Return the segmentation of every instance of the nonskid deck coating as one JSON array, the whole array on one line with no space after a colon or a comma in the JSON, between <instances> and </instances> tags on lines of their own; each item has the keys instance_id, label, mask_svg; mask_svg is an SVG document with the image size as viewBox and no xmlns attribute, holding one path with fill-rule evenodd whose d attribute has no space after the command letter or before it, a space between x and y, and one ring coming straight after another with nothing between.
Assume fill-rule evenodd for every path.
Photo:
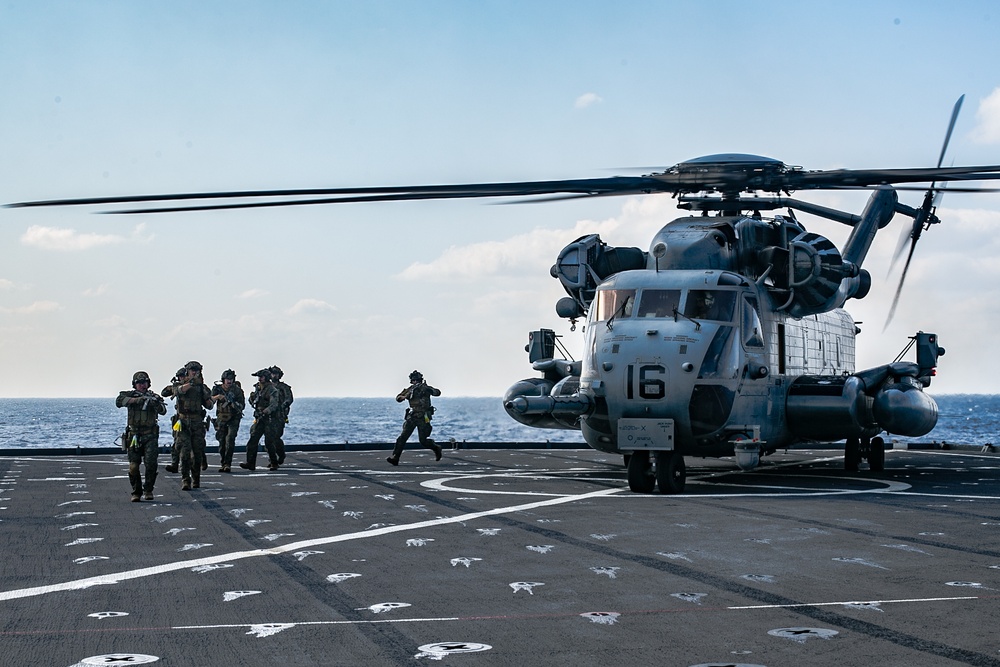
<instances>
[{"instance_id":1,"label":"nonskid deck coating","mask_svg":"<svg viewBox=\"0 0 1000 667\"><path fill-rule=\"evenodd\" d=\"M710 664L781 665L886 664L929 665L1000 665L1000 637L991 630L1000 588L1000 458L989 452L889 451L884 473L845 473L837 450L797 450L768 457L759 469L743 474L727 460L688 459L688 490L681 497L629 493L620 458L588 450L449 450L438 464L431 455L410 448L397 469L386 465L383 452L293 452L279 472L218 474L211 466L197 491L181 492L179 477L160 470L153 502L130 503L125 461L118 455L0 458L0 526L6 555L0 577L0 655L11 665L144 664L282 665L398 665L442 662L453 665Z\"/></svg>"}]
</instances>

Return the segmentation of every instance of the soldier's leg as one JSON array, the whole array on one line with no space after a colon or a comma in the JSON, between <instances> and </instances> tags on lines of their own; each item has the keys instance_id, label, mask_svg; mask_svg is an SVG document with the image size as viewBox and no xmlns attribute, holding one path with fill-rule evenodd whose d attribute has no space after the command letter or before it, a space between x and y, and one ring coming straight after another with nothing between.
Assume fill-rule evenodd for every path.
<instances>
[{"instance_id":1,"label":"soldier's leg","mask_svg":"<svg viewBox=\"0 0 1000 667\"><path fill-rule=\"evenodd\" d=\"M403 428L396 442L391 458L398 461L406 443L416 427L415 420L407 418L404 422Z\"/></svg>"},{"instance_id":2,"label":"soldier's leg","mask_svg":"<svg viewBox=\"0 0 1000 667\"><path fill-rule=\"evenodd\" d=\"M194 459L192 447L192 432L190 426L190 422L183 422L181 430L177 432L177 443L179 451L180 469L183 481L182 484L182 490L189 490L191 487L191 477L194 466Z\"/></svg>"},{"instance_id":3,"label":"soldier's leg","mask_svg":"<svg viewBox=\"0 0 1000 667\"><path fill-rule=\"evenodd\" d=\"M206 446L206 427L204 421L198 420L192 424L190 432L192 456L193 462L192 470L193 488L200 488L200 473L207 467Z\"/></svg>"},{"instance_id":4,"label":"soldier's leg","mask_svg":"<svg viewBox=\"0 0 1000 667\"><path fill-rule=\"evenodd\" d=\"M177 441L178 433L174 428L178 420L177 414L171 415L171 431L172 435L171 458L171 463L167 466L164 467L168 472L177 473L179 468L180 448Z\"/></svg>"},{"instance_id":5,"label":"soldier's leg","mask_svg":"<svg viewBox=\"0 0 1000 667\"><path fill-rule=\"evenodd\" d=\"M225 464L226 472L230 472L232 461L235 451L235 446L240 424L240 418L232 419L228 422L228 428L226 437L227 443L227 455L224 464Z\"/></svg>"},{"instance_id":6,"label":"soldier's leg","mask_svg":"<svg viewBox=\"0 0 1000 667\"><path fill-rule=\"evenodd\" d=\"M274 450L277 457L277 462L279 465L284 463L285 458L285 450L284 446L283 435L285 428L285 421L283 416L274 417L275 427Z\"/></svg>"},{"instance_id":7,"label":"soldier's leg","mask_svg":"<svg viewBox=\"0 0 1000 667\"><path fill-rule=\"evenodd\" d=\"M146 438L144 444L145 481L143 485L144 498L148 500L153 500L153 491L156 478L158 465L157 461L158 451L158 432L154 430Z\"/></svg>"},{"instance_id":8,"label":"soldier's leg","mask_svg":"<svg viewBox=\"0 0 1000 667\"><path fill-rule=\"evenodd\" d=\"M269 469L276 469L279 464L277 448L276 447L278 417L272 417L266 420L264 441L269 460Z\"/></svg>"},{"instance_id":9,"label":"soldier's leg","mask_svg":"<svg viewBox=\"0 0 1000 667\"><path fill-rule=\"evenodd\" d=\"M131 489L131 498L132 502L138 502L141 500L142 486L142 482L140 470L140 463L142 459L142 451L139 445L133 446L129 444L127 452L129 467L129 478Z\"/></svg>"},{"instance_id":10,"label":"soldier's leg","mask_svg":"<svg viewBox=\"0 0 1000 667\"><path fill-rule=\"evenodd\" d=\"M252 470L255 469L258 450L258 444L264 432L264 422L260 419L256 419L251 426L250 435L247 445L246 452L246 462L240 464L240 467Z\"/></svg>"},{"instance_id":11,"label":"soldier's leg","mask_svg":"<svg viewBox=\"0 0 1000 667\"><path fill-rule=\"evenodd\" d=\"M417 426L420 444L424 447L433 450L435 454L436 460L440 460L442 455L442 450L440 446L436 445L435 441L429 437L432 431L432 424L429 422L421 420Z\"/></svg>"}]
</instances>

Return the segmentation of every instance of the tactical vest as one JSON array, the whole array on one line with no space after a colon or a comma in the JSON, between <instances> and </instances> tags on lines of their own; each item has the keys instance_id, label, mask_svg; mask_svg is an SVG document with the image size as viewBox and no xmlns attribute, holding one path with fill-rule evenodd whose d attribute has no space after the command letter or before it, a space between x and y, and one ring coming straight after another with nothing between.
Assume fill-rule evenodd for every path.
<instances>
[{"instance_id":1,"label":"tactical vest","mask_svg":"<svg viewBox=\"0 0 1000 667\"><path fill-rule=\"evenodd\" d=\"M157 404L151 399L147 405L145 401L143 403L127 405L127 424L131 431L138 433L146 433L156 428L158 415ZM131 389L131 391L121 391L115 404L120 408L124 405L125 400L143 395L139 392ZM143 408L145 403L146 410Z\"/></svg>"},{"instance_id":2,"label":"tactical vest","mask_svg":"<svg viewBox=\"0 0 1000 667\"><path fill-rule=\"evenodd\" d=\"M211 390L204 384L192 385L187 392L182 394L177 394L175 398L177 411L182 419L204 419L206 413L203 405L205 398L211 396Z\"/></svg>"}]
</instances>

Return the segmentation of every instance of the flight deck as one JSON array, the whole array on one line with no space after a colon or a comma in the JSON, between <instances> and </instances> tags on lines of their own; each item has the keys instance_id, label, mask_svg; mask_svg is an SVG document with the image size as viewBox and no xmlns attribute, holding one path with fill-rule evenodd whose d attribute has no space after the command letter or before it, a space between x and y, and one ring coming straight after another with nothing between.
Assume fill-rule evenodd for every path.
<instances>
[{"instance_id":1,"label":"flight deck","mask_svg":"<svg viewBox=\"0 0 1000 667\"><path fill-rule=\"evenodd\" d=\"M769 456L753 471L741 472L731 459L689 459L686 493L678 495L630 493L621 457L585 449L448 449L439 463L432 453L410 448L397 468L385 463L386 451L291 451L280 470L218 474L215 454L198 490L182 491L180 478L160 470L153 501L130 503L127 464L121 454L0 456L0 521L5 557L0 576L0 654L5 665L455 665L765 665L1000 665L1000 634L995 627L1000 597L1000 454L975 450L888 450L883 472L843 470L843 449L794 449Z\"/></svg>"}]
</instances>

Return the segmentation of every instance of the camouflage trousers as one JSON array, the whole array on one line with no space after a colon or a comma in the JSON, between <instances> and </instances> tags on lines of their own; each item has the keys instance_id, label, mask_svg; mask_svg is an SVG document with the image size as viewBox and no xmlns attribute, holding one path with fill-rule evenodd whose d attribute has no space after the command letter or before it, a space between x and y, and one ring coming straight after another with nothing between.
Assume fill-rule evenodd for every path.
<instances>
[{"instance_id":1,"label":"camouflage trousers","mask_svg":"<svg viewBox=\"0 0 1000 667\"><path fill-rule=\"evenodd\" d=\"M143 492L152 493L157 473L158 437L159 429L157 427L150 430L134 434L136 438L136 446L127 443L127 453L129 464L129 479L133 494L139 494ZM140 464L145 464L145 482L144 484L140 470Z\"/></svg>"},{"instance_id":2,"label":"camouflage trousers","mask_svg":"<svg viewBox=\"0 0 1000 667\"><path fill-rule=\"evenodd\" d=\"M418 415L412 415L404 420L403 428L401 433L397 439L392 455L393 458L398 459L402 452L407 441L415 430L417 430L420 445L429 449L434 449L436 445L434 441L430 437L432 430L432 426L430 422L425 419L422 413Z\"/></svg>"},{"instance_id":3,"label":"camouflage trousers","mask_svg":"<svg viewBox=\"0 0 1000 667\"><path fill-rule=\"evenodd\" d=\"M252 425L246 451L246 459L248 465L255 468L259 442L263 436L266 448L270 464L279 464L279 459L275 444L277 438L277 417L262 417L256 419Z\"/></svg>"},{"instance_id":4,"label":"camouflage trousers","mask_svg":"<svg viewBox=\"0 0 1000 667\"><path fill-rule=\"evenodd\" d=\"M241 418L235 417L225 421L219 420L216 423L216 438L219 443L219 452L221 460L221 466L231 466L237 436L240 424Z\"/></svg>"},{"instance_id":5,"label":"camouflage trousers","mask_svg":"<svg viewBox=\"0 0 1000 667\"><path fill-rule=\"evenodd\" d=\"M175 446L178 451L180 462L180 471L183 479L193 478L196 482L199 481L203 463L206 459L206 425L201 419L188 419L182 418L178 421L181 426L180 431L173 431L176 435Z\"/></svg>"}]
</instances>

